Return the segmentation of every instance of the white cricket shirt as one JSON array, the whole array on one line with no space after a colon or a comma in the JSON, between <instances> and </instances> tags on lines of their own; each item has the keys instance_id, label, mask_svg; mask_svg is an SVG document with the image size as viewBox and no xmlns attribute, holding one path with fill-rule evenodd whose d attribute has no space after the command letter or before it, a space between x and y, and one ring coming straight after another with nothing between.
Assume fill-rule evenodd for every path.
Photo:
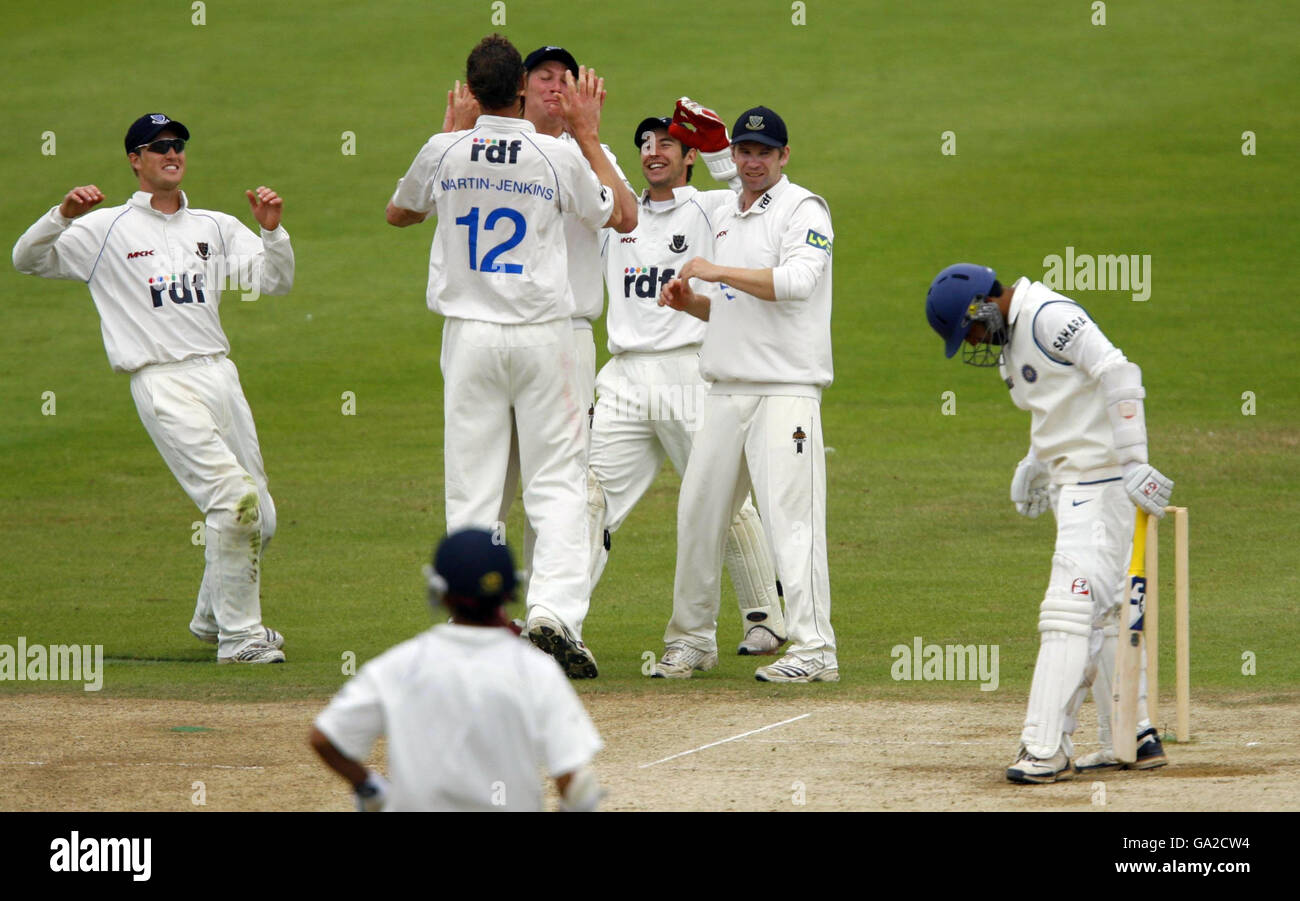
<instances>
[{"instance_id":1,"label":"white cricket shirt","mask_svg":"<svg viewBox=\"0 0 1300 901\"><path fill-rule=\"evenodd\" d=\"M1003 349L998 368L1016 406L1031 413L1031 453L1050 468L1053 484L1097 481L1121 477L1123 473L1115 451L1114 432L1108 414L1101 373L1128 360L1109 340L1079 304L1041 284L1022 277L1012 287L1014 291L1008 317L1010 341Z\"/></svg>"},{"instance_id":2,"label":"white cricket shirt","mask_svg":"<svg viewBox=\"0 0 1300 901\"><path fill-rule=\"evenodd\" d=\"M132 372L151 364L177 362L197 356L229 353L230 346L220 322L219 311L224 276L238 277L238 283L270 296L289 292L294 277L294 257L288 234L283 227L257 235L232 216L221 212L190 208L182 191L180 210L169 215L151 208L149 192L137 191L124 206L97 209L75 219L64 218L55 206L24 233L13 249L13 263L21 273L86 282L100 317L105 350L114 371Z\"/></svg>"},{"instance_id":3,"label":"white cricket shirt","mask_svg":"<svg viewBox=\"0 0 1300 901\"><path fill-rule=\"evenodd\" d=\"M566 217L564 223L569 279L575 302L575 326L590 327L592 321L599 318L604 308L604 288L601 259L601 247L605 229L600 227L593 228L575 218ZM607 145L601 144L602 150L618 176L633 194L631 186L618 164L616 156ZM559 140L571 146L581 156L576 140L566 132L561 134Z\"/></svg>"},{"instance_id":4,"label":"white cricket shirt","mask_svg":"<svg viewBox=\"0 0 1300 901\"><path fill-rule=\"evenodd\" d=\"M648 190L641 198L637 229L626 235L607 230L603 251L606 281L610 302L607 319L608 347L611 354L626 352L660 352L703 343L706 323L692 316L658 305L659 292L688 260L698 256L714 259L714 223L721 207L735 204L737 195L729 189L701 192L690 186L675 188L667 209L649 200Z\"/></svg>"},{"instance_id":5,"label":"white cricket shirt","mask_svg":"<svg viewBox=\"0 0 1300 901\"><path fill-rule=\"evenodd\" d=\"M710 393L805 396L820 399L821 392L833 379L830 327L832 295L832 226L826 201L784 177L744 212L739 211L739 199L723 207L715 225L715 262L721 266L773 270L776 302L762 300L723 283L705 288L711 295L710 314L701 355L701 375L713 384Z\"/></svg>"},{"instance_id":6,"label":"white cricket shirt","mask_svg":"<svg viewBox=\"0 0 1300 901\"><path fill-rule=\"evenodd\" d=\"M575 146L538 133L528 120L481 115L473 129L434 135L419 152L391 199L395 206L423 213L436 213L438 220L431 250L427 298L430 309L444 316L506 324L540 323L574 316L574 300L567 271L563 217L572 216L593 230L607 222L614 202L611 192L602 186Z\"/></svg>"},{"instance_id":7,"label":"white cricket shirt","mask_svg":"<svg viewBox=\"0 0 1300 901\"><path fill-rule=\"evenodd\" d=\"M316 719L315 725L346 757L364 762L380 734L387 737L388 775L391 786L385 811L540 811L544 802L539 767L556 777L576 770L590 762L603 743L571 684L554 660L505 628L442 624L398 645L365 664Z\"/></svg>"}]
</instances>

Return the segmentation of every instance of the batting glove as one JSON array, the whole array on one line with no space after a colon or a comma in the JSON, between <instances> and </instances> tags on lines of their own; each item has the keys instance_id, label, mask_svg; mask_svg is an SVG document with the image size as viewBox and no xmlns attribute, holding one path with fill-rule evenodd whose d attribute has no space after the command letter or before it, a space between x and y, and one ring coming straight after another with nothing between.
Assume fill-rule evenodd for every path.
<instances>
[{"instance_id":1,"label":"batting glove","mask_svg":"<svg viewBox=\"0 0 1300 901\"><path fill-rule=\"evenodd\" d=\"M728 132L724 123L715 111L704 107L686 97L678 98L672 121L669 127L669 134L688 147L704 152L714 152L727 149L730 144Z\"/></svg>"},{"instance_id":2,"label":"batting glove","mask_svg":"<svg viewBox=\"0 0 1300 901\"><path fill-rule=\"evenodd\" d=\"M1048 468L1032 455L1028 455L1018 463L1011 483L1010 498L1015 504L1018 513L1029 518L1036 518L1050 507Z\"/></svg>"},{"instance_id":3,"label":"batting glove","mask_svg":"<svg viewBox=\"0 0 1300 901\"><path fill-rule=\"evenodd\" d=\"M363 783L355 788L355 800L357 812L377 812L381 810L386 802L386 798L389 787L387 780L377 772L368 771L367 776Z\"/></svg>"},{"instance_id":4,"label":"batting glove","mask_svg":"<svg viewBox=\"0 0 1300 901\"><path fill-rule=\"evenodd\" d=\"M1126 465L1125 488L1134 504L1149 514L1159 518L1163 517L1175 483L1147 463L1131 463Z\"/></svg>"}]
</instances>

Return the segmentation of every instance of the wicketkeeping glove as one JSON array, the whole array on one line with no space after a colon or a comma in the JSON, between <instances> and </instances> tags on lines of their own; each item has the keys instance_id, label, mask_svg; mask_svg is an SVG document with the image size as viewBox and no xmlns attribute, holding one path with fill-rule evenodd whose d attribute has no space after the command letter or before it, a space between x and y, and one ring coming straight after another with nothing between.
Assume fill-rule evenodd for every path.
<instances>
[{"instance_id":1,"label":"wicketkeeping glove","mask_svg":"<svg viewBox=\"0 0 1300 901\"><path fill-rule=\"evenodd\" d=\"M1149 514L1162 518L1169 501L1175 483L1147 463L1132 463L1125 467L1127 471L1124 482L1126 490L1134 504Z\"/></svg>"},{"instance_id":2,"label":"wicketkeeping glove","mask_svg":"<svg viewBox=\"0 0 1300 901\"><path fill-rule=\"evenodd\" d=\"M704 152L714 152L728 149L730 142L726 126L716 112L702 106L686 97L678 98L669 131L670 135L688 147Z\"/></svg>"},{"instance_id":3,"label":"wicketkeeping glove","mask_svg":"<svg viewBox=\"0 0 1300 901\"><path fill-rule=\"evenodd\" d=\"M1050 505L1049 486L1050 482L1047 467L1036 458L1030 455L1021 460L1017 466L1011 483L1010 498L1015 504L1018 513L1032 519L1042 514Z\"/></svg>"},{"instance_id":4,"label":"wicketkeeping glove","mask_svg":"<svg viewBox=\"0 0 1300 901\"><path fill-rule=\"evenodd\" d=\"M356 808L358 812L376 812L382 810L386 800L389 784L383 776L373 771L368 771L365 781L355 789L355 796Z\"/></svg>"}]
</instances>

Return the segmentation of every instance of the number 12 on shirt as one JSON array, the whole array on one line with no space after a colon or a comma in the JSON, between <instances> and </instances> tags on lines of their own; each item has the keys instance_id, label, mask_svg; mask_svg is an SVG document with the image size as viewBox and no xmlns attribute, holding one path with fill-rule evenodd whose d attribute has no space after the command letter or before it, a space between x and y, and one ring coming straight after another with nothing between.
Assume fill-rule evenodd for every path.
<instances>
[{"instance_id":1,"label":"number 12 on shirt","mask_svg":"<svg viewBox=\"0 0 1300 901\"><path fill-rule=\"evenodd\" d=\"M515 226L511 235L487 251L480 263L477 256L480 209L474 206L466 215L455 219L455 224L468 227L469 269L492 273L523 274L524 266L516 263L498 262L499 256L517 246L523 239L527 230L526 220L522 214L511 208L497 208L488 213L481 227L486 231L494 231L500 220L507 219Z\"/></svg>"}]
</instances>

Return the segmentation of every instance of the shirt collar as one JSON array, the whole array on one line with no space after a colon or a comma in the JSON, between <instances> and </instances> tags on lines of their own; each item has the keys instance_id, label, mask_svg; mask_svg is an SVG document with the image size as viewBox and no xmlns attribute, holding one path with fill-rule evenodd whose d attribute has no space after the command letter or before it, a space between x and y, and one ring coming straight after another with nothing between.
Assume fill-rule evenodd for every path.
<instances>
[{"instance_id":1,"label":"shirt collar","mask_svg":"<svg viewBox=\"0 0 1300 901\"><path fill-rule=\"evenodd\" d=\"M757 215L761 214L773 205L773 202L779 198L789 184L787 177L783 174L777 183L770 188L761 196L746 210L738 212L740 216ZM739 209L740 197L737 201L737 208Z\"/></svg>"},{"instance_id":2,"label":"shirt collar","mask_svg":"<svg viewBox=\"0 0 1300 901\"><path fill-rule=\"evenodd\" d=\"M500 130L517 131L535 133L536 129L529 120L521 118L485 115L480 115L476 121L476 127L482 127Z\"/></svg>"},{"instance_id":3,"label":"shirt collar","mask_svg":"<svg viewBox=\"0 0 1300 901\"><path fill-rule=\"evenodd\" d=\"M1030 279L1022 276L1011 287L1013 294L1008 316L1008 326L1013 326L1028 299L1028 295L1032 286Z\"/></svg>"},{"instance_id":4,"label":"shirt collar","mask_svg":"<svg viewBox=\"0 0 1300 901\"><path fill-rule=\"evenodd\" d=\"M689 202L697 192L697 189L689 185L673 188L673 208L678 207L685 203ZM640 201L641 205L648 208L651 202L649 188L643 190Z\"/></svg>"},{"instance_id":5,"label":"shirt collar","mask_svg":"<svg viewBox=\"0 0 1300 901\"><path fill-rule=\"evenodd\" d=\"M151 205L152 193L141 190L133 193L128 203L133 206L149 211L157 215L164 216L173 215L175 214L166 214L154 209ZM180 205L178 212L188 209L188 201L183 189L180 193Z\"/></svg>"}]
</instances>

